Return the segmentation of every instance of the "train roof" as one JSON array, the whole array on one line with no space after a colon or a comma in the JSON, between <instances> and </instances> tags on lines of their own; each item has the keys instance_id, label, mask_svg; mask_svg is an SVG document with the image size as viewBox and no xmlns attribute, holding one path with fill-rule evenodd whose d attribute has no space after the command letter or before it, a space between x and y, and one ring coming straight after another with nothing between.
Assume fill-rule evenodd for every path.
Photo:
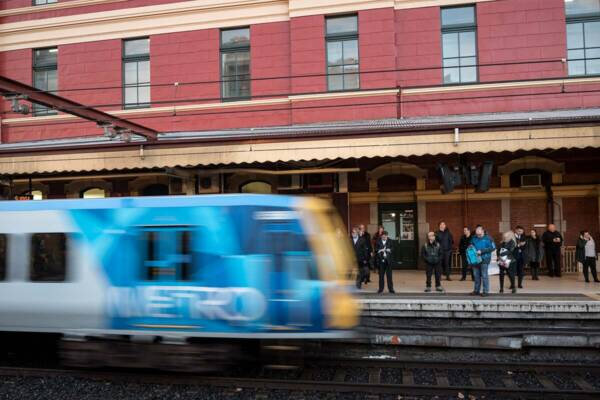
<instances>
[{"instance_id":1,"label":"train roof","mask_svg":"<svg viewBox=\"0 0 600 400\"><path fill-rule=\"evenodd\" d=\"M129 197L92 199L65 199L16 201L12 200L0 201L0 212L5 211L63 210L78 209L108 209L141 207L141 208L164 207L222 206L257 206L290 207L298 203L298 198L293 196L252 194L217 194L219 195L167 196Z\"/></svg>"}]
</instances>

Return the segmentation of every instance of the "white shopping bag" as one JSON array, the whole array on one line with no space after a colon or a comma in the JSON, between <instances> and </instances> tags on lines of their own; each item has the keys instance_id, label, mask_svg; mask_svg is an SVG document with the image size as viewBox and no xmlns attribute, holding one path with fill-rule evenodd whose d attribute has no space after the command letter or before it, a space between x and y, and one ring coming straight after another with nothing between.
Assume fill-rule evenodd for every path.
<instances>
[{"instance_id":1,"label":"white shopping bag","mask_svg":"<svg viewBox=\"0 0 600 400\"><path fill-rule=\"evenodd\" d=\"M494 275L498 275L499 273L499 269L497 256L496 251L492 252L491 259L490 263L488 267L488 274L489 276Z\"/></svg>"}]
</instances>

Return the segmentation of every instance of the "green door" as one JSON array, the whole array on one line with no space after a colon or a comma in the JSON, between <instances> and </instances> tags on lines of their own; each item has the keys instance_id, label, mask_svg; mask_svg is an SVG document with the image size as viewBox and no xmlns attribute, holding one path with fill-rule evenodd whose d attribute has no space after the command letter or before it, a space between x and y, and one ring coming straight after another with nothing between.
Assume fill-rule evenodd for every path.
<instances>
[{"instance_id":1,"label":"green door","mask_svg":"<svg viewBox=\"0 0 600 400\"><path fill-rule=\"evenodd\" d=\"M415 203L408 203L406 204L379 204L379 222L388 233L389 237L395 241L394 269L417 269L417 208Z\"/></svg>"}]
</instances>

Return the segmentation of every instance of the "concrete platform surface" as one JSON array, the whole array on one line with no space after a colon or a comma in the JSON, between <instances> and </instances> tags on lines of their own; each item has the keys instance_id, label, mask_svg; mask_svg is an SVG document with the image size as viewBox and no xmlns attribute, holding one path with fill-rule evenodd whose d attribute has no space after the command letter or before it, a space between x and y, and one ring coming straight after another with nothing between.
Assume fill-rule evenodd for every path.
<instances>
[{"instance_id":1,"label":"concrete platform surface","mask_svg":"<svg viewBox=\"0 0 600 400\"><path fill-rule=\"evenodd\" d=\"M540 280L534 281L528 275L523 282L523 289L518 289L517 296L524 294L538 294L563 295L584 294L590 299L600 300L600 283L585 283L582 274L563 274L562 278L553 278L546 276L540 276ZM434 291L430 293L424 293L426 276L424 270L393 271L393 280L396 296L420 293L425 296L436 297L440 295ZM466 281L460 281L460 275L451 275L452 281L442 280L442 286L446 292L446 295L457 294L467 295L473 291L474 285L469 276ZM376 294L378 287L378 274L371 272L371 282L363 287L359 292L366 294ZM490 278L490 294L499 294L499 277L493 274ZM509 281L505 277L505 292L502 297L513 296L508 289ZM387 294L387 287L385 287L383 295Z\"/></svg>"}]
</instances>

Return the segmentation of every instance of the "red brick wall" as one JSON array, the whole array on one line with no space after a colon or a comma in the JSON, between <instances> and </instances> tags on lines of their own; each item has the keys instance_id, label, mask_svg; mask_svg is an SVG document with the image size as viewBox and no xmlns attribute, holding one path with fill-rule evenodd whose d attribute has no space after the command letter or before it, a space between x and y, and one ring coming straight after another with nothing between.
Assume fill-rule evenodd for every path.
<instances>
[{"instance_id":1,"label":"red brick wall","mask_svg":"<svg viewBox=\"0 0 600 400\"><path fill-rule=\"evenodd\" d=\"M442 83L442 72L439 68L442 62L442 56L440 32L440 7L426 7L422 8L399 10L395 11L396 29L396 41L398 48L397 69L405 70L398 73L399 86L414 86L437 85Z\"/></svg>"},{"instance_id":2,"label":"red brick wall","mask_svg":"<svg viewBox=\"0 0 600 400\"><path fill-rule=\"evenodd\" d=\"M429 229L435 231L438 229L438 222L445 221L453 236L457 247L464 225L471 227L474 231L475 226L479 224L483 225L488 234L497 241L500 237L499 232L499 223L501 219L501 200L469 200L465 206L464 202L460 201L426 202L426 220L429 224Z\"/></svg>"},{"instance_id":3,"label":"red brick wall","mask_svg":"<svg viewBox=\"0 0 600 400\"><path fill-rule=\"evenodd\" d=\"M566 230L564 239L566 245L575 245L580 231L585 230L589 230L596 243L600 243L598 199L593 196L588 198L565 198L562 200L563 212L563 218L566 222Z\"/></svg>"},{"instance_id":4,"label":"red brick wall","mask_svg":"<svg viewBox=\"0 0 600 400\"><path fill-rule=\"evenodd\" d=\"M252 25L251 30L251 75L252 79L258 79L280 77L288 77L291 71L290 58L290 26L289 22L280 22L276 23ZM272 79L256 80L252 82L251 93L253 97L258 97L268 95L281 95L285 96L290 91L290 80L287 78L282 79Z\"/></svg>"},{"instance_id":5,"label":"red brick wall","mask_svg":"<svg viewBox=\"0 0 600 400\"><path fill-rule=\"evenodd\" d=\"M32 50L28 49L4 52L0 52L0 75L4 76L11 79L31 85L32 83ZM10 110L10 104L5 101L0 101L0 110ZM9 118L16 115L11 113L10 113L3 116L5 118Z\"/></svg>"},{"instance_id":6,"label":"red brick wall","mask_svg":"<svg viewBox=\"0 0 600 400\"><path fill-rule=\"evenodd\" d=\"M389 8L383 8L372 10L360 11L358 15L359 29L359 59L361 76L360 79L360 89L391 88L396 87L396 73L392 71L396 68L395 24L394 11ZM369 73L369 71L391 71L386 73L378 72Z\"/></svg>"},{"instance_id":7,"label":"red brick wall","mask_svg":"<svg viewBox=\"0 0 600 400\"><path fill-rule=\"evenodd\" d=\"M324 37L325 27L325 20L323 15L291 18L290 27L291 53L291 75L294 76L291 83L292 93L302 93L321 92L326 91L327 86L325 75L326 71L325 54L326 54ZM295 77L303 75L318 75L307 77Z\"/></svg>"},{"instance_id":8,"label":"red brick wall","mask_svg":"<svg viewBox=\"0 0 600 400\"><path fill-rule=\"evenodd\" d=\"M93 42L63 45L59 46L58 57L58 86L61 91L58 94L74 101L97 107L101 105L112 105L111 109L119 108L122 101L121 79L122 71L121 40L106 40ZM86 89L94 87L107 89L81 91L75 89Z\"/></svg>"},{"instance_id":9,"label":"red brick wall","mask_svg":"<svg viewBox=\"0 0 600 400\"><path fill-rule=\"evenodd\" d=\"M151 82L156 85L169 84L169 86L152 86L151 91L151 98L153 102L163 102L175 99L180 102L189 99L191 103L214 102L220 102L220 87L218 82L220 78L220 55L219 51L220 33L219 29L209 29L196 31L155 35L150 38L150 54ZM197 84L182 84L188 82L212 82ZM175 82L183 83L176 88L171 84ZM168 105L168 103L155 103L158 107Z\"/></svg>"},{"instance_id":10,"label":"red brick wall","mask_svg":"<svg viewBox=\"0 0 600 400\"><path fill-rule=\"evenodd\" d=\"M554 62L542 63L527 63L516 65L480 67L479 71L480 81L534 79L566 76L566 70L560 60L566 57L566 30L564 8L564 0L525 1L519 0L506 0L502 1L484 2L477 4L477 31L479 64L488 64L509 63L548 60L554 60Z\"/></svg>"},{"instance_id":11,"label":"red brick wall","mask_svg":"<svg viewBox=\"0 0 600 400\"><path fill-rule=\"evenodd\" d=\"M464 225L463 220L463 204L459 201L445 201L441 202L427 202L426 207L426 220L429 225L429 229L434 232L438 230L438 225L440 221L444 221L454 238L455 246L457 246L462 233L462 229ZM420 236L424 237L427 232L420 232Z\"/></svg>"},{"instance_id":12,"label":"red brick wall","mask_svg":"<svg viewBox=\"0 0 600 400\"><path fill-rule=\"evenodd\" d=\"M362 224L368 225L370 222L370 208L369 204L350 204L350 230L354 226Z\"/></svg>"},{"instance_id":13,"label":"red brick wall","mask_svg":"<svg viewBox=\"0 0 600 400\"><path fill-rule=\"evenodd\" d=\"M534 224L547 224L547 201L544 199L512 199L510 202L510 218L511 228L513 229L518 225L522 225L526 232L532 229ZM539 228L537 232L541 234L544 229Z\"/></svg>"},{"instance_id":14,"label":"red brick wall","mask_svg":"<svg viewBox=\"0 0 600 400\"><path fill-rule=\"evenodd\" d=\"M179 2L183 0L129 0L125 2L115 2L104 4L99 4L54 10L43 11L39 11L32 13L2 17L0 22L5 23L65 16L96 12L124 9L146 6ZM4 10L16 8L29 7L33 4L31 0L0 0L0 10ZM63 3L76 0L58 0L58 2Z\"/></svg>"}]
</instances>

